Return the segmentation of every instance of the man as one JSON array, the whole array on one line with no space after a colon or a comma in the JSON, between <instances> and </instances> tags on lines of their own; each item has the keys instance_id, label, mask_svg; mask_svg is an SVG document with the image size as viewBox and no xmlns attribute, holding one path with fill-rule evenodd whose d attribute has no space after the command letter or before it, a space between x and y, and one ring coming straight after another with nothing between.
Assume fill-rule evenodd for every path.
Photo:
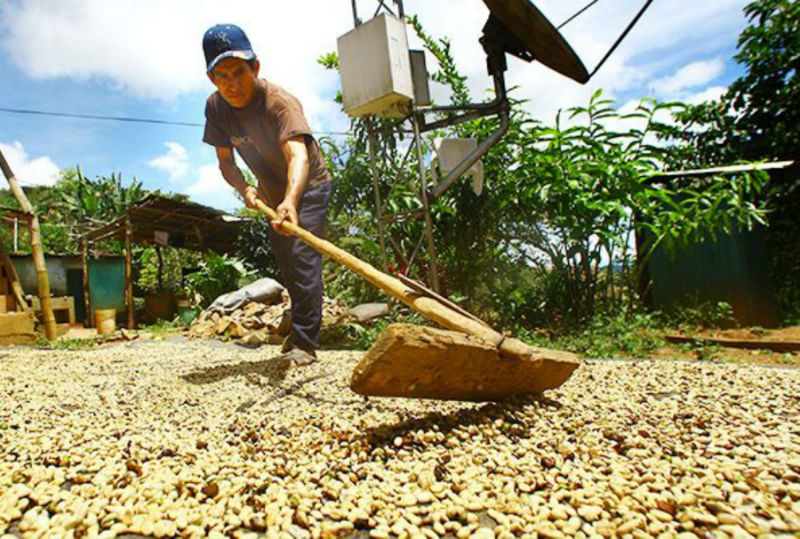
<instances>
[{"instance_id":1,"label":"man","mask_svg":"<svg viewBox=\"0 0 800 539\"><path fill-rule=\"evenodd\" d=\"M321 255L305 244L281 231L284 220L300 226L317 235L322 235L330 197L330 177L318 145L305 118L300 102L285 90L258 77L260 65L244 32L234 24L215 25L204 34L203 43L208 77L218 90L207 99L204 141L215 147L221 172L225 180L240 193L248 207L254 208L257 198L275 209L278 215L270 230L270 243L292 303L292 333L283 344L284 359L287 365L306 365L314 362L321 321L323 287ZM247 183L234 158L234 148L258 180L256 188Z\"/></svg>"}]
</instances>

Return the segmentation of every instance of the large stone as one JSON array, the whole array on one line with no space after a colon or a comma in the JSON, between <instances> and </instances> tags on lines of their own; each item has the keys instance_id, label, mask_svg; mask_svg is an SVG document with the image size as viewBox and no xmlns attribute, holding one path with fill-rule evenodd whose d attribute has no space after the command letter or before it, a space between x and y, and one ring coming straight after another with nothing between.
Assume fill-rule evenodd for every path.
<instances>
[{"instance_id":1,"label":"large stone","mask_svg":"<svg viewBox=\"0 0 800 539\"><path fill-rule=\"evenodd\" d=\"M242 338L247 334L247 330L243 327L241 323L237 321L232 321L227 329L230 337L235 338Z\"/></svg>"},{"instance_id":2,"label":"large stone","mask_svg":"<svg viewBox=\"0 0 800 539\"><path fill-rule=\"evenodd\" d=\"M473 337L456 332L406 324L391 324L379 337L354 370L351 380L351 390L363 395L477 401L495 401L513 396L535 393L558 387L565 382L579 364L577 357L569 353L531 347L531 355L527 358L502 358L496 348Z\"/></svg>"},{"instance_id":3,"label":"large stone","mask_svg":"<svg viewBox=\"0 0 800 539\"><path fill-rule=\"evenodd\" d=\"M222 316L219 320L216 321L214 328L215 334L222 335L227 330L232 321L230 317L226 316Z\"/></svg>"},{"instance_id":4,"label":"large stone","mask_svg":"<svg viewBox=\"0 0 800 539\"><path fill-rule=\"evenodd\" d=\"M35 325L33 313L29 312L20 312L0 313L0 345L4 346L11 345L23 345L34 344L36 341Z\"/></svg>"},{"instance_id":5,"label":"large stone","mask_svg":"<svg viewBox=\"0 0 800 539\"><path fill-rule=\"evenodd\" d=\"M361 304L349 310L346 314L352 316L357 322L362 323L370 321L376 318L387 316L389 313L389 303L367 303L365 304Z\"/></svg>"}]
</instances>

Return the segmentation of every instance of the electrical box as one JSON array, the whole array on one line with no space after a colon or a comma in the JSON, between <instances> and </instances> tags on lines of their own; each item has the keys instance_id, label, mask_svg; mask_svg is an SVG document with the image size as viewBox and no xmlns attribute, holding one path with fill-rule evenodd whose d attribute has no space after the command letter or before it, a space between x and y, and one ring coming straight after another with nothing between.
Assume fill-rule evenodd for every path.
<instances>
[{"instance_id":1,"label":"electrical box","mask_svg":"<svg viewBox=\"0 0 800 539\"><path fill-rule=\"evenodd\" d=\"M414 91L405 25L403 21L389 14L382 14L361 25L339 38L337 44L342 82L343 106L348 115L355 117L371 115L389 117L403 117L408 113L407 106L414 98Z\"/></svg>"},{"instance_id":2,"label":"electrical box","mask_svg":"<svg viewBox=\"0 0 800 539\"><path fill-rule=\"evenodd\" d=\"M474 151L478 148L478 142L476 139L468 138L470 139L438 139L434 141L434 157L431 163L432 172L437 181L441 180L439 173L443 177L448 175L454 169ZM464 176L470 177L472 181L473 192L477 195L481 194L483 190L484 171L482 161L478 160L465 172Z\"/></svg>"}]
</instances>

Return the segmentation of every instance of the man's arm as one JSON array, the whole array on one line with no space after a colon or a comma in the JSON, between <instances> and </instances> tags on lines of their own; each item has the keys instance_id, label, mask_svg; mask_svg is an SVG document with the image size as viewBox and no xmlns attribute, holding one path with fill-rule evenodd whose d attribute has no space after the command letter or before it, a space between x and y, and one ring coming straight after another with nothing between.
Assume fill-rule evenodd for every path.
<instances>
[{"instance_id":1,"label":"man's arm","mask_svg":"<svg viewBox=\"0 0 800 539\"><path fill-rule=\"evenodd\" d=\"M265 203L269 204L269 201L263 199L257 189L249 185L235 162L233 151L231 148L223 147L215 147L218 160L219 168L226 182L239 192L243 198L247 207L252 209L256 209L255 199L261 198Z\"/></svg>"},{"instance_id":2,"label":"man's arm","mask_svg":"<svg viewBox=\"0 0 800 539\"><path fill-rule=\"evenodd\" d=\"M278 216L277 222L273 224L275 229L280 232L280 224L287 219L291 224L299 225L297 208L308 182L308 176L310 167L308 153L304 136L298 136L288 140L282 145L281 149L287 164L287 170L288 182L284 199L276 209Z\"/></svg>"}]
</instances>

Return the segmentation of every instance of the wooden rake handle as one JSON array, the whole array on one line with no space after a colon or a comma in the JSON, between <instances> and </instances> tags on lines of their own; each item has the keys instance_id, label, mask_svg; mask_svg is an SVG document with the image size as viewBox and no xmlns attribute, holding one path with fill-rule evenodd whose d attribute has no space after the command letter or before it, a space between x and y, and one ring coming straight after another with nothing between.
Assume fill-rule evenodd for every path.
<instances>
[{"instance_id":1,"label":"wooden rake handle","mask_svg":"<svg viewBox=\"0 0 800 539\"><path fill-rule=\"evenodd\" d=\"M505 336L473 317L467 316L445 305L433 297L422 295L411 289L397 278L382 272L370 264L331 243L292 223L284 221L280 228L301 240L322 254L345 266L388 295L400 301L426 318L446 328L474 336L496 347L503 356L528 359L537 350L516 339ZM278 217L276 212L262 201L257 199L256 208L274 222Z\"/></svg>"}]
</instances>

